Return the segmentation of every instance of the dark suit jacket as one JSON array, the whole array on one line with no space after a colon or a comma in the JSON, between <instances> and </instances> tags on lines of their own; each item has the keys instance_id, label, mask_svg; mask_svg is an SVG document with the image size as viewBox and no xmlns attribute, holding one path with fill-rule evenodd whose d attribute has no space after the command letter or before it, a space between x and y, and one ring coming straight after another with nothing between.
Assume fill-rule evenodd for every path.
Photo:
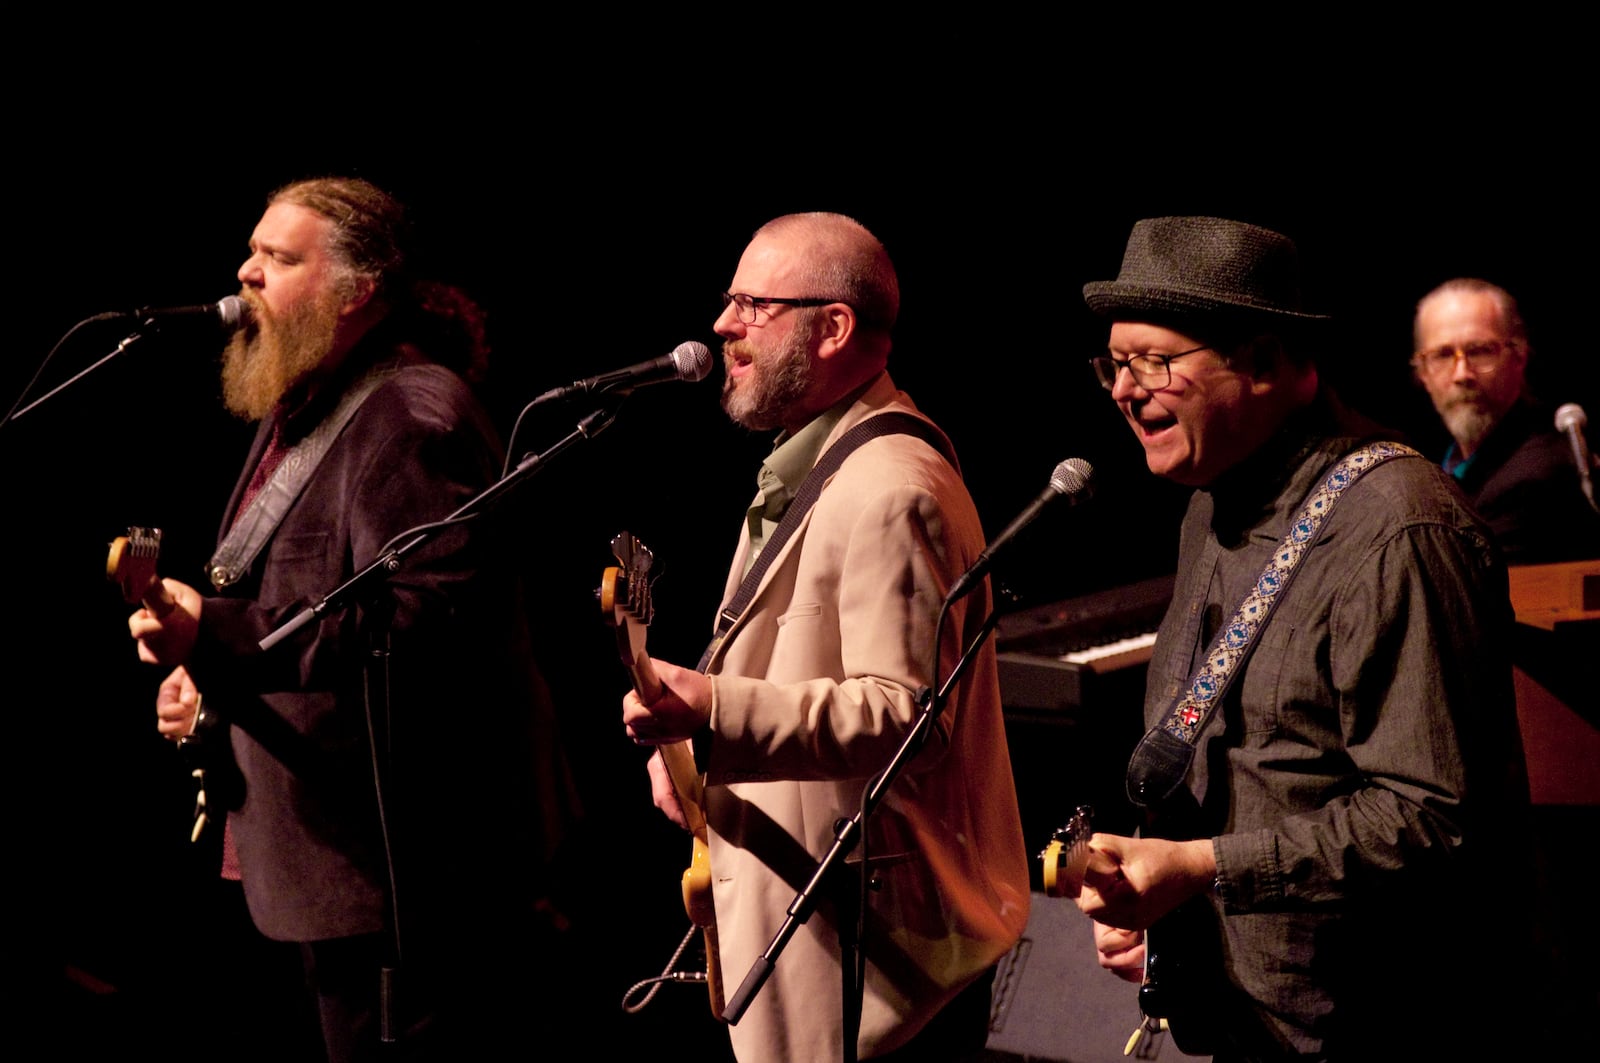
<instances>
[{"instance_id":1,"label":"dark suit jacket","mask_svg":"<svg viewBox=\"0 0 1600 1063\"><path fill-rule=\"evenodd\" d=\"M381 931L388 926L390 878L380 822L363 692L369 635L379 611L364 603L330 611L266 653L256 643L368 564L394 535L452 512L498 476L497 447L485 415L455 374L375 335L349 360L351 380L380 357L399 366L366 399L332 444L244 579L204 602L191 671L204 697L232 721L232 750L244 782L242 798L229 813L251 916L264 934L280 940L307 941ZM463 919L494 919L501 904L528 903L527 881L557 828L535 818L562 814L561 783L547 698L531 658L515 577L494 567L496 527L490 514L410 555L381 590L393 611L389 709L374 718L403 927L414 941L461 939ZM344 389L331 386L284 423L288 445L317 425ZM224 521L225 530L273 429L272 417L261 428Z\"/></svg>"},{"instance_id":2,"label":"dark suit jacket","mask_svg":"<svg viewBox=\"0 0 1600 1063\"><path fill-rule=\"evenodd\" d=\"M1458 481L1473 506L1489 526L1508 564L1537 564L1600 557L1600 516L1590 509L1582 493L1568 440L1553 429L1553 416L1545 408L1520 402L1495 426Z\"/></svg>"}]
</instances>

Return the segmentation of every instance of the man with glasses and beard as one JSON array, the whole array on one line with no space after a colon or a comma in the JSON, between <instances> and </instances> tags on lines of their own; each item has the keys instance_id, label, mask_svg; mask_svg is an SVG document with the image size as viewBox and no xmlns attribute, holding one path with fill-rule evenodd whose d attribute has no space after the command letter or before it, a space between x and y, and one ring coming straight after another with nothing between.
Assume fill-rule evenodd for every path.
<instances>
[{"instance_id":1,"label":"man with glasses and beard","mask_svg":"<svg viewBox=\"0 0 1600 1063\"><path fill-rule=\"evenodd\" d=\"M892 383L886 368L899 298L895 271L880 242L858 223L835 213L781 217L758 230L739 263L715 331L724 338L724 410L752 431L782 430L760 473L726 585L723 615L730 621L699 671L656 662L666 692L648 705L631 693L622 708L629 735L641 743L668 743L710 728L705 767L705 810L721 971L733 989L773 941L792 902L834 840L835 821L857 813L867 781L887 766L918 714L917 691L949 674L991 610L987 582L953 605L935 651L940 604L983 549L982 530L945 438ZM852 1057L904 1061L970 1059L986 1042L993 965L1019 938L1029 913L1029 879L1003 724L994 651L987 645L953 691L929 738L867 822L864 846L872 883L864 903L865 990L857 1037L841 1003L840 922L853 919L833 889L856 884L861 864L840 865L819 908L789 939L769 978L730 1033L738 1059L763 1063L844 1059L848 1036ZM683 826L685 818L658 754L649 763L657 805ZM808 477L821 493L806 507Z\"/></svg>"},{"instance_id":2,"label":"man with glasses and beard","mask_svg":"<svg viewBox=\"0 0 1600 1063\"><path fill-rule=\"evenodd\" d=\"M494 432L465 382L485 368L480 313L459 291L411 275L404 210L391 196L362 179L326 178L293 183L271 195L238 275L250 314L224 355L223 388L228 409L261 425L225 515L206 593L168 578L175 607L162 617L142 609L129 619L142 661L176 667L159 689L159 731L176 740L215 714L222 724L203 735L211 818L224 819L223 876L239 878L253 923L268 939L297 943L329 1060L374 1059L386 1037L399 1041L402 1058L470 1058L477 1047L500 1044L528 984L527 936L538 865L556 840L564 790L547 695L532 660L516 579L496 550L496 513L450 530L411 555L363 598L312 620L266 651L258 643L372 562L402 532L444 517L494 481L500 468ZM232 1031L245 1046L266 1031Z\"/></svg>"},{"instance_id":3,"label":"man with glasses and beard","mask_svg":"<svg viewBox=\"0 0 1600 1063\"><path fill-rule=\"evenodd\" d=\"M1457 278L1440 285L1417 303L1412 366L1453 439L1442 462L1491 529L1509 564L1534 564L1600 556L1600 517L1584 495L1569 440L1554 428L1553 410L1537 402L1527 387L1527 370L1531 349L1518 304L1506 290L1477 278Z\"/></svg>"}]
</instances>

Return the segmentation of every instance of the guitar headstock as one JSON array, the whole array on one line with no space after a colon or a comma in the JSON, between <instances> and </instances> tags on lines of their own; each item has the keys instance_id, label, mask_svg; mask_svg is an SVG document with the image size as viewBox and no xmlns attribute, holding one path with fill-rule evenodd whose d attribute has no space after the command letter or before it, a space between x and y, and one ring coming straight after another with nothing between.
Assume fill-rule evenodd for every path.
<instances>
[{"instance_id":1,"label":"guitar headstock","mask_svg":"<svg viewBox=\"0 0 1600 1063\"><path fill-rule=\"evenodd\" d=\"M597 595L605 621L616 629L616 639L619 657L630 673L636 690L647 705L660 696L661 688L645 650L647 628L654 616L650 590L650 571L654 560L652 552L625 530L614 537L610 546L619 565L605 569Z\"/></svg>"},{"instance_id":2,"label":"guitar headstock","mask_svg":"<svg viewBox=\"0 0 1600 1063\"><path fill-rule=\"evenodd\" d=\"M118 536L111 542L106 563L107 579L117 584L125 601L133 605L143 604L159 617L171 608L172 601L160 583L157 568L159 559L162 533L159 528L129 527L127 536Z\"/></svg>"},{"instance_id":3,"label":"guitar headstock","mask_svg":"<svg viewBox=\"0 0 1600 1063\"><path fill-rule=\"evenodd\" d=\"M1051 897L1076 897L1082 887L1084 873L1088 861L1090 836L1094 833L1092 807L1085 805L1077 808L1067 822L1055 831L1049 844L1040 855L1043 865L1043 878L1044 892Z\"/></svg>"},{"instance_id":4,"label":"guitar headstock","mask_svg":"<svg viewBox=\"0 0 1600 1063\"><path fill-rule=\"evenodd\" d=\"M650 571L654 560L652 551L629 532L618 532L611 542L612 552L619 565L605 569L598 595L602 610L608 623L619 626L627 622L640 626L648 626L654 617L650 593Z\"/></svg>"}]
</instances>

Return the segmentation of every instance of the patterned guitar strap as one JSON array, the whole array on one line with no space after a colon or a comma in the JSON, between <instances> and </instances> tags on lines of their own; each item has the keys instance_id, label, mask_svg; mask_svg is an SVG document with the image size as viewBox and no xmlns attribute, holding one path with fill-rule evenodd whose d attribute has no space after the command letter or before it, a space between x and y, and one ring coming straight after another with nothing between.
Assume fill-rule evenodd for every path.
<instances>
[{"instance_id":1,"label":"patterned guitar strap","mask_svg":"<svg viewBox=\"0 0 1600 1063\"><path fill-rule=\"evenodd\" d=\"M1394 457L1421 456L1411 448L1394 442L1376 442L1360 448L1343 458L1310 494L1251 590L1216 636L1193 675L1186 692L1180 695L1164 720L1143 736L1130 759L1126 783L1128 798L1139 807L1154 808L1170 800L1185 783L1200 733L1217 709L1304 558L1317 539L1335 502L1365 473Z\"/></svg>"}]
</instances>

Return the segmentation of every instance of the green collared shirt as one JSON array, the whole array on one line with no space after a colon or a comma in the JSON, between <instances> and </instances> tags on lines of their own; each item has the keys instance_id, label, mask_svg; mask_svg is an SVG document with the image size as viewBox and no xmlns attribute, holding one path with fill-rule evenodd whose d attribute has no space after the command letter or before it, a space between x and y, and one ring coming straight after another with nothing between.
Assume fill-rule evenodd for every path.
<instances>
[{"instance_id":1,"label":"green collared shirt","mask_svg":"<svg viewBox=\"0 0 1600 1063\"><path fill-rule=\"evenodd\" d=\"M747 513L750 546L746 556L744 571L748 572L766 541L776 530L801 485L822 454L824 444L846 412L871 385L855 390L815 418L792 436L784 432L775 439L773 450L763 462L757 476L758 492Z\"/></svg>"}]
</instances>

